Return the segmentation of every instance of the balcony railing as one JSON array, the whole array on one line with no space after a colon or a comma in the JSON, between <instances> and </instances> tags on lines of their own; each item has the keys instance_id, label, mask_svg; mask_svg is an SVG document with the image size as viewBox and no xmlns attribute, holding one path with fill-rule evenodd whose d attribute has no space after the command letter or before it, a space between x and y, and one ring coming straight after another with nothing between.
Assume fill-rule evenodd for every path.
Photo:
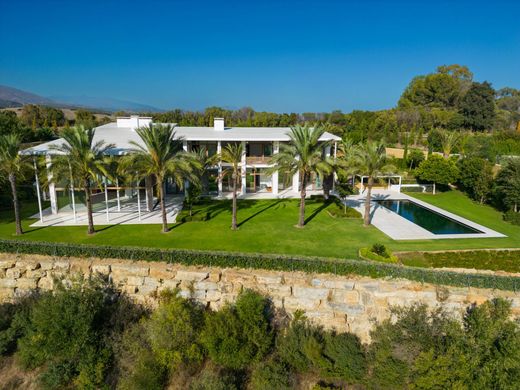
<instances>
[{"instance_id":1,"label":"balcony railing","mask_svg":"<svg viewBox=\"0 0 520 390\"><path fill-rule=\"evenodd\" d=\"M249 164L270 164L272 159L272 156L249 156L247 157L246 158L246 163Z\"/></svg>"}]
</instances>

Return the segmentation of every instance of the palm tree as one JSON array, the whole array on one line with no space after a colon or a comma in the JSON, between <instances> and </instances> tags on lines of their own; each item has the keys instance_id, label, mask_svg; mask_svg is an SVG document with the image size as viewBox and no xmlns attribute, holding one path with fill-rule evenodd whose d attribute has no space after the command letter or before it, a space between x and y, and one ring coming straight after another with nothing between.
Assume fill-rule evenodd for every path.
<instances>
[{"instance_id":1,"label":"palm tree","mask_svg":"<svg viewBox=\"0 0 520 390\"><path fill-rule=\"evenodd\" d=\"M53 146L50 148L60 154L54 155L51 167L53 179L64 179L68 181L71 178L81 186L85 194L88 222L88 227L87 234L95 234L93 219L91 192L91 183L95 182L100 186L102 186L100 177L108 177L107 167L108 161L107 151L115 147L113 144L107 144L104 140L100 140L94 143L95 129L87 128L81 125L63 129L61 136L65 142L60 145Z\"/></svg>"},{"instance_id":2,"label":"palm tree","mask_svg":"<svg viewBox=\"0 0 520 390\"><path fill-rule=\"evenodd\" d=\"M458 144L460 139L460 135L457 133L453 131L452 132L445 130L444 130L440 132L441 139L440 140L444 158L449 158L452 151Z\"/></svg>"},{"instance_id":3,"label":"palm tree","mask_svg":"<svg viewBox=\"0 0 520 390\"><path fill-rule=\"evenodd\" d=\"M299 218L297 227L302 228L305 223L305 202L307 182L310 178L312 173L322 176L331 173L332 169L332 161L324 156L324 148L329 144L326 142L320 142L320 138L325 131L324 125L317 125L313 127L306 124L293 126L288 134L290 140L288 144L281 144L279 153L274 155L272 161L274 165L269 171L274 172L278 170L290 175L298 174L300 186L300 201Z\"/></svg>"},{"instance_id":4,"label":"palm tree","mask_svg":"<svg viewBox=\"0 0 520 390\"><path fill-rule=\"evenodd\" d=\"M132 141L130 143L133 147L123 159L122 164L122 169L128 171L135 171L140 178L153 176L156 180L156 186L160 204L162 217L162 232L167 233L168 229L164 189L165 178L168 176L172 177L176 184L182 189L185 179L195 182L198 179L196 175L198 164L191 154L183 151L183 138L175 138L175 131L173 126L169 125L151 125L136 129L136 133L141 137L142 144Z\"/></svg>"},{"instance_id":5,"label":"palm tree","mask_svg":"<svg viewBox=\"0 0 520 390\"><path fill-rule=\"evenodd\" d=\"M368 176L367 191L365 202L364 225L366 226L370 225L370 213L371 193L375 178L382 174L391 172L396 169L392 165L388 164L386 154L384 143L373 141L367 141L367 142L356 147L354 149L352 153L352 165L361 175Z\"/></svg>"},{"instance_id":6,"label":"palm tree","mask_svg":"<svg viewBox=\"0 0 520 390\"><path fill-rule=\"evenodd\" d=\"M21 142L20 137L16 134L8 134L0 136L0 177L5 177L10 183L13 201L13 205L15 218L16 235L20 235L23 234L20 213L20 206L17 191L17 180L23 177L26 171L31 168L28 161L28 157L20 154L20 148Z\"/></svg>"},{"instance_id":7,"label":"palm tree","mask_svg":"<svg viewBox=\"0 0 520 390\"><path fill-rule=\"evenodd\" d=\"M231 143L221 150L221 158L222 162L231 164L231 170L223 170L222 175L230 174L232 179L233 187L232 210L232 223L231 227L233 231L237 229L237 191L238 185L241 175L241 169L246 169L240 167L243 152L243 148L241 143Z\"/></svg>"}]
</instances>

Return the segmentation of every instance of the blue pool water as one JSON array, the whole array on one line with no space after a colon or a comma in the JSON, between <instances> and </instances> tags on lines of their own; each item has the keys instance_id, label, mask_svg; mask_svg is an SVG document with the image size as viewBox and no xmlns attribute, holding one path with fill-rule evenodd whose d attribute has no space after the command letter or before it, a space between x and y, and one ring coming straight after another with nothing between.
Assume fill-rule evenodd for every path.
<instances>
[{"instance_id":1,"label":"blue pool water","mask_svg":"<svg viewBox=\"0 0 520 390\"><path fill-rule=\"evenodd\" d=\"M380 205L396 213L406 219L418 225L434 234L471 234L482 233L482 232L422 206L409 200L377 200L376 202Z\"/></svg>"}]
</instances>

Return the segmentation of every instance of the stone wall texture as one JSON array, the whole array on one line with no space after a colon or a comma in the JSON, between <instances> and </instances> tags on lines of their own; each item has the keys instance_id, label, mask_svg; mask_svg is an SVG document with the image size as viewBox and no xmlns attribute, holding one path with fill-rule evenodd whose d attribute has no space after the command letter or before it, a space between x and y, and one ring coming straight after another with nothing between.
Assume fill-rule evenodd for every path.
<instances>
[{"instance_id":1,"label":"stone wall texture","mask_svg":"<svg viewBox=\"0 0 520 390\"><path fill-rule=\"evenodd\" d=\"M394 279L374 279L356 276L347 277L323 274L245 269L223 269L208 267L190 267L168 263L126 261L111 259L92 259L58 258L34 255L0 254L0 301L10 300L36 288L44 290L53 289L55 278L71 278L81 274L86 277L101 275L109 278L117 288L126 293L137 302L154 305L161 290L178 288L183 296L193 298L216 310L227 302L232 302L243 288L249 288L269 296L276 308L284 308L289 314L299 309L305 311L307 317L327 328L335 328L339 331L351 331L367 342L374 320L383 320L389 316L389 307L393 305L406 306L420 301L433 308L440 305L457 315L461 315L469 304L478 304L495 297L502 297L511 300L514 316L520 316L520 293L485 289L448 287Z\"/></svg>"}]
</instances>

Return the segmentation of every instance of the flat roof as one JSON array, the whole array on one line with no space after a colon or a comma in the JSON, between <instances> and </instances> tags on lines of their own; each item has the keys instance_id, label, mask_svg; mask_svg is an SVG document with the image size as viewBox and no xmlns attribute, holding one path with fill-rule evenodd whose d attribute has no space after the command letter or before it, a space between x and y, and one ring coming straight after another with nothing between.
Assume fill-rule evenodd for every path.
<instances>
[{"instance_id":1,"label":"flat roof","mask_svg":"<svg viewBox=\"0 0 520 390\"><path fill-rule=\"evenodd\" d=\"M290 127L226 127L223 131L215 130L214 127L195 127L175 126L176 136L181 137L188 141L222 141L226 142L241 141L247 141L258 142L277 141L286 142L290 140L288 134L290 131ZM115 155L122 154L126 151L133 148L129 141L133 141L140 145L142 141L139 136L132 127L118 127L116 122L112 122L95 128L94 143L102 140L109 144L114 144L116 147L109 153ZM57 152L52 150L52 145L59 146L65 141L61 138L56 140L50 141L24 150L23 154L57 154ZM341 138L330 133L326 132L320 137L320 141L339 141Z\"/></svg>"}]
</instances>

